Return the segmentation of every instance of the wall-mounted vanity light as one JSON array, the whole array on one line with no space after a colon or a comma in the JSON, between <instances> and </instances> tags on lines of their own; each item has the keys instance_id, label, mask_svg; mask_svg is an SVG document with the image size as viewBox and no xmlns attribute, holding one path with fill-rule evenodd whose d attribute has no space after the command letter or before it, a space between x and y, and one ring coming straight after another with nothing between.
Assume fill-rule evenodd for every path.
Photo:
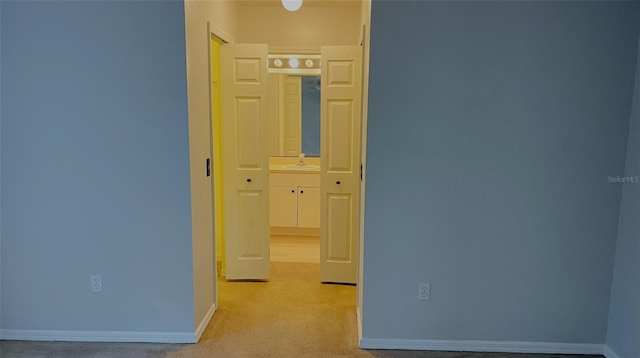
<instances>
[{"instance_id":1,"label":"wall-mounted vanity light","mask_svg":"<svg viewBox=\"0 0 640 358\"><path fill-rule=\"evenodd\" d=\"M281 0L282 2L283 7L287 10L293 12L298 10L301 8L303 0Z\"/></svg>"},{"instance_id":2,"label":"wall-mounted vanity light","mask_svg":"<svg viewBox=\"0 0 640 358\"><path fill-rule=\"evenodd\" d=\"M317 54L268 54L268 69L270 73L279 73L303 75L320 75L321 56Z\"/></svg>"}]
</instances>

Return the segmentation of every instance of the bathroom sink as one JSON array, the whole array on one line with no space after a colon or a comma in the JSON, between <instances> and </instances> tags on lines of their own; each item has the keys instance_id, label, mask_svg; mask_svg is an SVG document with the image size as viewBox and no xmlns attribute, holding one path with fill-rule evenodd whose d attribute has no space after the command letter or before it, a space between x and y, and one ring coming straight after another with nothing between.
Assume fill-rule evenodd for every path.
<instances>
[{"instance_id":1,"label":"bathroom sink","mask_svg":"<svg viewBox=\"0 0 640 358\"><path fill-rule=\"evenodd\" d=\"M314 165L305 165L301 166L296 164L290 164L292 165L287 165L283 166L284 169L289 170L319 170L320 168L320 166Z\"/></svg>"}]
</instances>

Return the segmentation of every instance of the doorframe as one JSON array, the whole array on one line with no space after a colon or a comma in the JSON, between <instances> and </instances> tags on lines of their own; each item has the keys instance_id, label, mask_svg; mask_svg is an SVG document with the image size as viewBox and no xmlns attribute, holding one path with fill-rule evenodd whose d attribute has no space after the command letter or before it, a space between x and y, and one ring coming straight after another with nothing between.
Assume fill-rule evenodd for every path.
<instances>
[{"instance_id":1,"label":"doorframe","mask_svg":"<svg viewBox=\"0 0 640 358\"><path fill-rule=\"evenodd\" d=\"M364 0L362 6L367 8L363 8L363 22L360 43L362 47L362 58L361 123L361 163L360 198L359 239L356 302L356 321L358 346L361 347L363 314L362 310L364 299L364 258L365 226L366 173L367 165L366 157L367 141L368 110L370 62L370 47L369 40L370 36L371 10L371 0Z\"/></svg>"},{"instance_id":2,"label":"doorframe","mask_svg":"<svg viewBox=\"0 0 640 358\"><path fill-rule=\"evenodd\" d=\"M216 165L215 160L215 149L213 132L214 124L214 120L213 116L214 110L214 105L212 99L213 95L211 85L213 75L211 69L212 60L211 55L211 35L220 39L225 43L234 43L233 39L228 33L216 26L211 21L207 21L207 46L208 68L208 84L209 116L208 120L210 124L209 134L211 139L210 144L212 179L211 204L213 209L212 212L211 222L213 235L213 256L214 280L213 284L214 290L214 304L216 308L219 308L218 288L219 290L218 281L217 254L217 242L221 239L217 237L215 225L216 194L222 195L222 193L216 193L215 182L220 178L216 178L214 169Z\"/></svg>"},{"instance_id":3,"label":"doorframe","mask_svg":"<svg viewBox=\"0 0 640 358\"><path fill-rule=\"evenodd\" d=\"M215 25L211 21L207 21L207 29L209 37L212 35L217 37L219 38L226 43L234 43L234 41L233 37L223 30ZM211 74L209 74L209 77L211 77Z\"/></svg>"},{"instance_id":4,"label":"doorframe","mask_svg":"<svg viewBox=\"0 0 640 358\"><path fill-rule=\"evenodd\" d=\"M369 41L371 18L371 0L363 0L363 20L362 33L359 41L363 51L362 69L361 112L361 150L360 154L361 162L360 200L359 207L359 233L358 268L356 287L356 312L358 346L361 347L362 333L362 324L363 318L362 307L364 300L364 248L365 236L364 231L365 211L366 163L367 134L368 112L369 82L370 47ZM207 36L208 76L210 85L212 76L211 69L211 35L218 37L226 43L235 43L233 37L210 21L207 21ZM217 261L214 264L214 306L219 308ZM209 84L209 119L213 127L213 106L211 88ZM212 216L214 260L217 260L216 245L218 239L215 235L215 224ZM215 189L211 193L212 208L215 207ZM211 153L213 159L214 153L213 138L211 129Z\"/></svg>"}]
</instances>

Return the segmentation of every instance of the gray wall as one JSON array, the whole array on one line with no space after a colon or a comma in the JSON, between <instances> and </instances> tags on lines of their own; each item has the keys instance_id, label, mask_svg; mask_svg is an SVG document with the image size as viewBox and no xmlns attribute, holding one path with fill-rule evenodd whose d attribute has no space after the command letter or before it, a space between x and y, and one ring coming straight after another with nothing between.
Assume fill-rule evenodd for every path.
<instances>
[{"instance_id":1,"label":"gray wall","mask_svg":"<svg viewBox=\"0 0 640 358\"><path fill-rule=\"evenodd\" d=\"M364 265L363 337L370 338L525 341L580 343L605 343L621 187L607 183L606 176L624 172L626 146L638 44L638 2L456 2L374 1L372 15L367 184ZM417 301L417 282L431 282L431 302Z\"/></svg>"},{"instance_id":2,"label":"gray wall","mask_svg":"<svg viewBox=\"0 0 640 358\"><path fill-rule=\"evenodd\" d=\"M194 307L191 248L191 229L185 53L184 6L182 2L66 2L2 2L1 137L2 202L2 329L194 332ZM90 274L103 274L104 293L90 293Z\"/></svg>"},{"instance_id":3,"label":"gray wall","mask_svg":"<svg viewBox=\"0 0 640 358\"><path fill-rule=\"evenodd\" d=\"M626 148L638 38L637 3L505 3L375 2L373 11L365 264L364 337L377 338L476 339L604 343L617 229L619 234L607 343L625 358L636 353L637 324L625 319L625 309L638 310L637 299L625 300L636 291L638 227L632 220L637 210L638 185L606 183L606 176L624 172L627 151L626 175L638 175L638 109ZM1 329L194 331L183 4L176 2L0 2L0 7L2 42L0 130L1 190ZM432 282L432 301L416 301L416 282ZM89 293L89 274L104 274L104 294Z\"/></svg>"},{"instance_id":4,"label":"gray wall","mask_svg":"<svg viewBox=\"0 0 640 358\"><path fill-rule=\"evenodd\" d=\"M640 192L640 183L636 182L640 176L640 58L639 58L636 76L636 82L633 100L633 107L627 148L626 167L625 173L613 176L625 176L625 184L613 183L611 185L623 186L622 198L618 230L618 237L614 271L607 337L607 345L612 349L622 358L640 357Z\"/></svg>"},{"instance_id":5,"label":"gray wall","mask_svg":"<svg viewBox=\"0 0 640 358\"><path fill-rule=\"evenodd\" d=\"M2 70L1 72L2 64L2 30L2 7L0 2L0 330L2 326L2 267L3 269L2 260L2 219L2 204L1 200L2 196L2 133L2 101L1 94L2 90L1 86L2 80Z\"/></svg>"}]
</instances>

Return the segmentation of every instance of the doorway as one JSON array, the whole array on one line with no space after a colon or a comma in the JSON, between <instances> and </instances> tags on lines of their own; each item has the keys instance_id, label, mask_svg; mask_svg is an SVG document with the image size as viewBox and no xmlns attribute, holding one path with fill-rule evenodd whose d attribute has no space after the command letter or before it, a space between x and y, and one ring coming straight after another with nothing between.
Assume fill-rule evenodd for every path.
<instances>
[{"instance_id":1,"label":"doorway","mask_svg":"<svg viewBox=\"0 0 640 358\"><path fill-rule=\"evenodd\" d=\"M344 117L355 112L343 110L355 105L345 96L336 99L322 96L326 105L324 125L319 125L319 158L298 158L303 142L294 154L277 158L287 161L280 164L282 171L278 172L278 163L269 163L268 152L259 150L268 146L267 134L255 130L266 122L260 115L270 110L259 106L260 102L269 102L267 91L272 88L261 83L253 58L264 58L265 50L259 45L223 45L222 52L230 50L229 62L221 61L227 80L223 77L222 92L227 90L226 84L232 83L230 92L223 93L223 120L234 119L222 124L223 174L224 216L228 218L229 213L238 212L246 218L238 217L226 222L225 238L235 237L237 241L229 243L226 248L236 245L235 252L241 256L238 261L244 261L256 266L240 267L241 274L252 275L255 267L259 273L264 263L264 242L251 241L251 234L262 235L265 221L270 224L271 207L267 213L263 208L266 196L268 205L274 202L274 188L281 184L283 196L287 195L297 207L295 230L316 230L316 235L321 233L322 220L331 224L330 217L322 219L318 212L316 223L306 215L299 215L300 206L310 205L318 209L324 194L327 213L333 210L343 216L333 221L336 227L326 232L327 237L340 235L355 227L346 215L346 202L357 202L357 198L346 190L353 187L354 168L359 169L359 160L345 157L344 153L355 154L354 149L342 150L347 142L356 149L359 143L353 143L344 135L345 126L342 118L359 125L361 119L356 116ZM349 285L321 285L320 263L274 262L268 256L268 283L264 278L240 277L231 274L231 264L227 265L226 276L217 278L220 313L215 316L212 325L219 331L231 326L237 333L238 327L223 318L233 316L235 321L247 326L241 327L242 335L264 330L266 335L271 333L270 327L287 327L283 332L298 341L311 343L318 334L329 334L337 340L356 335L352 327L357 296L356 287ZM342 256L355 254L353 247L337 246L324 251L326 255L338 265ZM325 186L320 176L330 174L340 177L335 182ZM314 188L318 196L315 205L305 202ZM330 51L324 59L328 67L333 66L329 62L334 54ZM325 134L339 133L334 139L343 140L336 142L328 139ZM342 86L350 81L333 78L334 82ZM338 74L353 74L343 68L337 68ZM323 73L319 86L325 77L331 82L331 77ZM349 61L340 58L337 67ZM245 147L244 143L253 143L256 147ZM230 225L238 225L235 231L228 229ZM350 166L347 174L341 172L346 166ZM262 55L255 55L254 50L261 51ZM265 190L265 171L268 179ZM287 205L279 204L278 211ZM284 105L277 107L286 112ZM230 160L225 154L232 153ZM225 63L235 67L224 67ZM305 163L298 166L300 159ZM299 119L297 126L303 126ZM225 187L231 182L233 187Z\"/></svg>"},{"instance_id":2,"label":"doorway","mask_svg":"<svg viewBox=\"0 0 640 358\"><path fill-rule=\"evenodd\" d=\"M210 33L218 34L229 43L239 42L248 43L267 43L281 53L285 49L304 48L303 53L318 52L322 43L330 43L338 45L366 43L358 40L360 23L367 23L367 5L361 7L354 2L342 2L306 7L300 13L290 14L282 11L278 4L235 3L228 6L207 2L186 5L187 29L187 47L189 99L189 128L193 218L194 295L196 302L196 319L201 323L196 330L200 333L220 302L216 297L218 290L214 272L216 260L215 242L211 240L212 234L206 231L213 229L211 208L212 198L210 194L212 178L204 178L205 164L216 150L211 145L212 130L204 120L210 116L211 104L208 99L210 94L207 54ZM361 306L362 286L358 285L358 307ZM238 16L228 18L226 10L233 10ZM198 183L207 190L199 191ZM205 38L204 23L208 28ZM207 211L207 215L196 216ZM335 194L331 199L339 199ZM208 209L204 205L208 199Z\"/></svg>"},{"instance_id":3,"label":"doorway","mask_svg":"<svg viewBox=\"0 0 640 358\"><path fill-rule=\"evenodd\" d=\"M269 80L264 68L272 64L280 71L299 73L298 58L287 55L278 55L288 62L291 68L284 68L279 58L267 58L268 49L266 45L252 44L226 44L221 46L222 90L222 136L225 256L226 276L227 280L268 280L270 257L269 240L270 236L269 193L287 186L291 189L288 197L282 197L279 209L291 206L298 227L305 225L300 209L306 207L312 208L313 194L319 194L320 208L320 281L331 283L357 283L359 237L360 171L362 46L322 46L319 59L301 59L311 67L323 68L321 75L320 165L311 165L302 157L278 157L279 161L293 158L293 162L270 163L268 153ZM301 77L289 76L291 83L284 83L285 98L279 102L281 121L297 117L297 122L281 127L281 153L293 155L300 151L300 101L291 101L295 81L300 85ZM292 146L292 132L286 128L298 128L297 146Z\"/></svg>"},{"instance_id":4,"label":"doorway","mask_svg":"<svg viewBox=\"0 0 640 358\"><path fill-rule=\"evenodd\" d=\"M356 2L348 2L340 3L339 9L330 10L320 7L310 7L306 13L282 16L278 14L278 7L247 5L240 12L241 23L240 28L247 26L252 28L256 35L247 36L247 32L234 33L238 40L245 42L257 43L264 42L272 44L271 40L277 37L288 38L285 42L273 41L274 45L273 49L277 53L283 53L290 52L292 48L302 49L302 53L319 53L321 43L333 43L332 39L336 39L342 36L342 44L353 44L358 43L363 47L358 51L358 55L362 60L362 91L366 94L368 73L368 45L366 40L368 31L360 25L354 25L360 30L354 31L352 24L368 24L370 4L364 0L362 10L357 10L353 7ZM359 310L362 305L362 261L353 264L360 266L357 290L356 312L358 331L359 336L360 320ZM364 130L366 126L366 95L363 95L361 105L352 104L351 108L356 108L362 111L363 117L361 125ZM338 99L332 103L332 111L337 112L348 112L349 106ZM346 200L334 191L331 197L335 209L340 209L340 204L345 204ZM289 18L306 19L298 24L305 27L298 27L294 29L282 25L289 21L285 17ZM343 61L337 60L335 69L343 73L349 73L349 65ZM363 224L360 217L351 222L351 228L357 229ZM352 201L353 205L363 208L363 196ZM305 32L305 28L314 29L314 35L298 36ZM360 179L360 163L356 163L355 175ZM318 31L323 24L333 24L326 30ZM360 138L362 145L359 150L365 147L366 136ZM362 250L356 246L356 250L360 256ZM333 126L333 130L340 132L338 126ZM333 251L334 256L339 256L340 252ZM335 186L340 179L330 183ZM359 188L364 191L364 181ZM220 279L221 283L225 282L224 275ZM334 84L339 85L341 81L334 81ZM339 13L339 20L334 16ZM341 246L333 246L334 250ZM334 163L341 164L337 159ZM328 68L325 63L322 68ZM272 26L275 22L279 26ZM297 40L304 38L304 42Z\"/></svg>"},{"instance_id":5,"label":"doorway","mask_svg":"<svg viewBox=\"0 0 640 358\"><path fill-rule=\"evenodd\" d=\"M270 256L272 262L297 262L320 263L320 258L320 128L320 81L319 68L310 70L312 73L303 74L299 73L289 74L282 70L270 68L269 79L269 99L268 136L270 183L269 198L270 232ZM269 59L281 64L284 55L270 55ZM320 55L313 55L314 59L307 63L311 67L314 63L319 66ZM300 62L305 61L304 56L298 55Z\"/></svg>"}]
</instances>

